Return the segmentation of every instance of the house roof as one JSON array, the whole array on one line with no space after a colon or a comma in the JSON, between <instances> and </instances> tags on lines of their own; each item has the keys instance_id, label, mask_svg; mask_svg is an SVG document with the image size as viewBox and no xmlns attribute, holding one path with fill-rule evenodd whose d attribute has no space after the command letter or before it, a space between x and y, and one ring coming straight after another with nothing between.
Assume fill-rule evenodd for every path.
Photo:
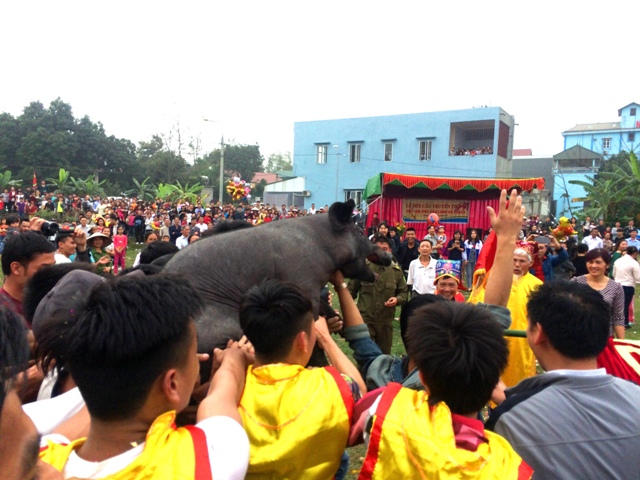
<instances>
[{"instance_id":1,"label":"house roof","mask_svg":"<svg viewBox=\"0 0 640 480\"><path fill-rule=\"evenodd\" d=\"M622 107L618 110L618 116L620 117L623 109L632 105L640 106L640 104L633 102L629 104Z\"/></svg>"},{"instance_id":2,"label":"house roof","mask_svg":"<svg viewBox=\"0 0 640 480\"><path fill-rule=\"evenodd\" d=\"M513 149L512 152L512 156L532 156L532 149Z\"/></svg>"},{"instance_id":3,"label":"house roof","mask_svg":"<svg viewBox=\"0 0 640 480\"><path fill-rule=\"evenodd\" d=\"M278 173L260 172L255 172L255 173L250 183L257 183L264 179L265 181L266 179L267 184L274 183L280 180L280 179L277 174Z\"/></svg>"},{"instance_id":4,"label":"house roof","mask_svg":"<svg viewBox=\"0 0 640 480\"><path fill-rule=\"evenodd\" d=\"M612 130L616 130L620 129L620 122L605 122L603 123L577 124L576 126L567 130L563 133L575 132L594 131Z\"/></svg>"},{"instance_id":5,"label":"house roof","mask_svg":"<svg viewBox=\"0 0 640 480\"><path fill-rule=\"evenodd\" d=\"M574 146L558 154L553 156L553 160L571 160L594 159L603 159L602 154L593 151L585 148L579 145Z\"/></svg>"},{"instance_id":6,"label":"house roof","mask_svg":"<svg viewBox=\"0 0 640 480\"><path fill-rule=\"evenodd\" d=\"M382 195L385 186L390 185L400 186L410 189L422 189L435 190L472 191L483 192L489 190L499 191L505 188L509 191L514 188L520 191L530 191L534 188L544 190L545 182L543 178L507 178L497 179L493 178L483 179L459 178L449 178L388 173L380 173L368 180L362 196L366 199Z\"/></svg>"}]
</instances>

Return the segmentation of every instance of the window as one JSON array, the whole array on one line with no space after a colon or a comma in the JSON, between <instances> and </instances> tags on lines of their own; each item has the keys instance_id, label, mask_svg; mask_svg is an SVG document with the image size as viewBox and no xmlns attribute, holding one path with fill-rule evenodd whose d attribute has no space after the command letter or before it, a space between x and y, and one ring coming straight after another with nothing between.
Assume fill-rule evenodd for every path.
<instances>
[{"instance_id":1,"label":"window","mask_svg":"<svg viewBox=\"0 0 640 480\"><path fill-rule=\"evenodd\" d=\"M634 107L632 108L630 108L630 116L636 116L636 108Z\"/></svg>"},{"instance_id":2,"label":"window","mask_svg":"<svg viewBox=\"0 0 640 480\"><path fill-rule=\"evenodd\" d=\"M356 205L357 206L361 204L362 202L362 198L363 190L345 190L345 201L350 200L348 199L353 199Z\"/></svg>"},{"instance_id":3,"label":"window","mask_svg":"<svg viewBox=\"0 0 640 480\"><path fill-rule=\"evenodd\" d=\"M388 162L392 161L393 149L393 144L391 143L385 143L384 146L384 161Z\"/></svg>"},{"instance_id":4,"label":"window","mask_svg":"<svg viewBox=\"0 0 640 480\"><path fill-rule=\"evenodd\" d=\"M423 161L426 160L431 160L431 156L432 142L431 140L421 140L419 143L419 160Z\"/></svg>"},{"instance_id":5,"label":"window","mask_svg":"<svg viewBox=\"0 0 640 480\"><path fill-rule=\"evenodd\" d=\"M609 150L610 148L611 138L603 138L602 141L602 149L605 150Z\"/></svg>"},{"instance_id":6,"label":"window","mask_svg":"<svg viewBox=\"0 0 640 480\"><path fill-rule=\"evenodd\" d=\"M630 132L628 135L628 141L630 142L634 142L635 140L635 134L634 132Z\"/></svg>"},{"instance_id":7,"label":"window","mask_svg":"<svg viewBox=\"0 0 640 480\"><path fill-rule=\"evenodd\" d=\"M327 144L319 144L321 145L317 145L317 163L320 164L326 164L327 162L328 146Z\"/></svg>"},{"instance_id":8,"label":"window","mask_svg":"<svg viewBox=\"0 0 640 480\"><path fill-rule=\"evenodd\" d=\"M360 162L361 150L361 144L350 144L349 147L349 161L352 163L358 163Z\"/></svg>"}]
</instances>

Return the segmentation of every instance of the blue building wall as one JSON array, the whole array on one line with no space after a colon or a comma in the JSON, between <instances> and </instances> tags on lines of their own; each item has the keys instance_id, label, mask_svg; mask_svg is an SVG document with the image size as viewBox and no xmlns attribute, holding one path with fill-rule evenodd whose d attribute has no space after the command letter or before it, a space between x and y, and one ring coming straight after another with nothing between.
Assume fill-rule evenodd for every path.
<instances>
[{"instance_id":1,"label":"blue building wall","mask_svg":"<svg viewBox=\"0 0 640 480\"><path fill-rule=\"evenodd\" d=\"M362 191L369 178L381 172L452 177L486 178L511 176L511 154L513 146L513 117L497 106L473 109L374 117L302 122L296 122L294 126L294 174L306 178L306 189L310 194L305 200L305 209L315 202L317 207L339 200L344 201L346 191ZM471 156L457 156L448 154L452 146L457 149L462 148L490 147L494 153ZM431 160L420 160L420 141L431 141ZM353 143L360 145L360 161L355 163L350 162L350 147ZM317 160L318 145L327 145L327 162L321 165ZM385 142L393 144L392 161L385 161ZM493 129L493 138L482 139L482 131Z\"/></svg>"},{"instance_id":2,"label":"blue building wall","mask_svg":"<svg viewBox=\"0 0 640 480\"><path fill-rule=\"evenodd\" d=\"M638 152L640 144L640 104L632 103L618 110L619 122L591 124L580 125L585 130L577 131L568 130L562 133L564 140L564 150L578 145L603 155L606 159L623 151L629 152L634 151ZM557 200L556 209L557 217L570 215L567 202L574 198L586 198L586 192L581 186L571 185L567 181L572 180L592 181L594 175L592 171L582 173L555 173L554 200ZM571 208L574 212L583 208L585 202L571 202ZM560 197L566 192L563 188L563 175L569 192L569 199Z\"/></svg>"},{"instance_id":3,"label":"blue building wall","mask_svg":"<svg viewBox=\"0 0 640 480\"><path fill-rule=\"evenodd\" d=\"M619 122L603 123L597 125L601 128L597 128L581 131L567 131L563 132L564 142L564 150L571 148L572 146L579 145L588 149L607 156L618 154L622 151L628 152L637 150L640 143L640 104L633 103L619 110ZM605 139L609 139L608 148Z\"/></svg>"},{"instance_id":4,"label":"blue building wall","mask_svg":"<svg viewBox=\"0 0 640 480\"><path fill-rule=\"evenodd\" d=\"M555 214L558 219L563 216L569 218L576 215L584 206L584 201L573 202L572 199L585 198L587 194L583 187L579 185L574 185L569 182L572 180L577 180L589 182L593 180L594 172L577 172L575 173L555 173L554 178L553 200L556 202L556 209Z\"/></svg>"}]
</instances>

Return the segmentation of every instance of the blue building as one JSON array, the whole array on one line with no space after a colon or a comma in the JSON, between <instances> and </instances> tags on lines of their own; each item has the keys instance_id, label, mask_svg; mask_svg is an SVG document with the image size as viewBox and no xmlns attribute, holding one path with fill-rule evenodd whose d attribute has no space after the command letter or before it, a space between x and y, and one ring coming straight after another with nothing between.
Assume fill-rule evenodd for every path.
<instances>
[{"instance_id":1,"label":"blue building","mask_svg":"<svg viewBox=\"0 0 640 480\"><path fill-rule=\"evenodd\" d=\"M296 122L294 126L294 175L304 178L304 191L294 192L294 198L304 199L304 209L314 203L318 207L352 198L359 204L368 179L381 172L449 177L484 178L511 178L514 118L499 107L484 107L462 110L318 121Z\"/></svg>"},{"instance_id":2,"label":"blue building","mask_svg":"<svg viewBox=\"0 0 640 480\"><path fill-rule=\"evenodd\" d=\"M640 140L640 104L632 103L619 109L618 114L620 121L615 122L580 124L562 133L564 140L564 151L577 145L602 155L605 159L622 151L630 152L635 151Z\"/></svg>"},{"instance_id":3,"label":"blue building","mask_svg":"<svg viewBox=\"0 0 640 480\"><path fill-rule=\"evenodd\" d=\"M579 145L575 145L553 157L553 168L554 178L553 199L555 206L555 215L558 219L563 216L570 217L575 216L584 206L586 191L581 185L572 184L571 181L576 180L591 183L595 175L603 163L603 155L585 148Z\"/></svg>"},{"instance_id":4,"label":"blue building","mask_svg":"<svg viewBox=\"0 0 640 480\"><path fill-rule=\"evenodd\" d=\"M620 121L602 123L580 124L562 133L564 140L564 151L554 156L554 191L553 196L556 206L556 216L570 216L583 209L586 192L581 186L571 184L570 180L577 180L591 182L600 167L610 156L615 155L623 151L629 152L638 150L640 138L640 104L631 103L617 110Z\"/></svg>"}]
</instances>

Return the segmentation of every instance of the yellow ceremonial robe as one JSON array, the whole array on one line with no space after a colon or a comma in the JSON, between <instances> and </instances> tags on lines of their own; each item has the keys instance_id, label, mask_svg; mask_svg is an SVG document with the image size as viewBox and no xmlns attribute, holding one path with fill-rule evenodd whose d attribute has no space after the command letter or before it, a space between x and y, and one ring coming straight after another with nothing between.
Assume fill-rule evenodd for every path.
<instances>
[{"instance_id":1,"label":"yellow ceremonial robe","mask_svg":"<svg viewBox=\"0 0 640 480\"><path fill-rule=\"evenodd\" d=\"M536 360L526 338L506 337L509 349L509 358L507 367L501 377L508 388L514 386L524 379L536 375ZM526 330L528 324L526 307L530 293L543 283L532 274L528 273L519 278L514 276L507 308L511 311L512 323L510 329L515 330ZM472 303L484 302L484 287L474 291L469 300Z\"/></svg>"},{"instance_id":2,"label":"yellow ceremonial robe","mask_svg":"<svg viewBox=\"0 0 640 480\"><path fill-rule=\"evenodd\" d=\"M399 479L479 479L523 480L531 478L532 470L501 436L489 431L483 432L487 442L481 442L475 452L457 447L450 409L442 401L433 407L428 406L428 393L405 388L396 383L390 383L381 397L374 417L367 454L358 480Z\"/></svg>"},{"instance_id":3,"label":"yellow ceremonial robe","mask_svg":"<svg viewBox=\"0 0 640 480\"><path fill-rule=\"evenodd\" d=\"M526 338L521 338L507 337L509 349L509 358L508 365L501 377L508 388L517 385L521 380L536 375L536 360ZM514 279L507 307L510 310L512 318L512 324L510 328L514 330L527 330L528 323L527 316L527 304L530 293L543 283L543 282L529 272L518 279Z\"/></svg>"},{"instance_id":4,"label":"yellow ceremonial robe","mask_svg":"<svg viewBox=\"0 0 640 480\"><path fill-rule=\"evenodd\" d=\"M299 365L275 364L248 369L245 387L239 409L250 443L250 460L246 479L292 480L297 479L334 479L347 443L354 400L350 388L340 374L332 367L307 369Z\"/></svg>"},{"instance_id":5,"label":"yellow ceremonial robe","mask_svg":"<svg viewBox=\"0 0 640 480\"><path fill-rule=\"evenodd\" d=\"M106 477L110 480L165 480L178 479L211 480L212 476L205 434L201 429L195 427L175 428L175 412L171 411L159 416L154 422L148 431L143 452L128 466L116 474ZM80 447L86 439L82 438L67 445L58 444L51 442L40 452L40 458L62 472L72 451Z\"/></svg>"}]
</instances>

